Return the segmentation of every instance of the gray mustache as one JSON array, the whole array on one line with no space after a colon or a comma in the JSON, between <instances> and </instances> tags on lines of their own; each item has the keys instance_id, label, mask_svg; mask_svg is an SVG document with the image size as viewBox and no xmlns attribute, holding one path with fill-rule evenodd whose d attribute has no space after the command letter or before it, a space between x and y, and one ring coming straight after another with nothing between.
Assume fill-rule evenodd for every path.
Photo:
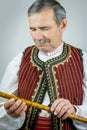
<instances>
[{"instance_id":1,"label":"gray mustache","mask_svg":"<svg viewBox=\"0 0 87 130\"><path fill-rule=\"evenodd\" d=\"M35 42L36 44L40 44L48 42L50 42L50 40L48 39L39 39L41 40L36 40Z\"/></svg>"}]
</instances>

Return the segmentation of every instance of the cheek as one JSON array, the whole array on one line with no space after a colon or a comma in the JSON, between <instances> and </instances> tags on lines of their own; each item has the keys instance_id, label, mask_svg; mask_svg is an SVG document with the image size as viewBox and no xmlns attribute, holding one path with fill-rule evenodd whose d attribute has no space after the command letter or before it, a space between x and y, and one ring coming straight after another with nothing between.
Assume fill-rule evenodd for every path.
<instances>
[{"instance_id":1,"label":"cheek","mask_svg":"<svg viewBox=\"0 0 87 130\"><path fill-rule=\"evenodd\" d=\"M59 32L58 31L54 29L55 30L50 30L49 34L48 32L48 37L53 40L54 39L57 37Z\"/></svg>"},{"instance_id":2,"label":"cheek","mask_svg":"<svg viewBox=\"0 0 87 130\"><path fill-rule=\"evenodd\" d=\"M52 34L51 33L50 31L44 31L43 34L44 37L48 39L50 39Z\"/></svg>"},{"instance_id":3,"label":"cheek","mask_svg":"<svg viewBox=\"0 0 87 130\"><path fill-rule=\"evenodd\" d=\"M30 33L30 34L32 38L34 38L34 34L31 30Z\"/></svg>"}]
</instances>

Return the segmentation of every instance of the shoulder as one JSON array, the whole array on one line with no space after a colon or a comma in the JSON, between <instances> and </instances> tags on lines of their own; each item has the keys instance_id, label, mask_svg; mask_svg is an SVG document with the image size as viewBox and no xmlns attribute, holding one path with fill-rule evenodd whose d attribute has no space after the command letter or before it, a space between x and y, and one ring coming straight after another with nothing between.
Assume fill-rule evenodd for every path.
<instances>
[{"instance_id":1,"label":"shoulder","mask_svg":"<svg viewBox=\"0 0 87 130\"><path fill-rule=\"evenodd\" d=\"M9 62L8 66L12 66L12 65L16 66L21 64L21 62L23 54L21 51L20 53L19 53Z\"/></svg>"},{"instance_id":2,"label":"shoulder","mask_svg":"<svg viewBox=\"0 0 87 130\"><path fill-rule=\"evenodd\" d=\"M82 55L83 61L87 62L87 52L83 51L82 50L83 56Z\"/></svg>"},{"instance_id":3,"label":"shoulder","mask_svg":"<svg viewBox=\"0 0 87 130\"><path fill-rule=\"evenodd\" d=\"M34 45L28 47L24 50L23 55L25 55L25 53L28 53L32 51L32 49L36 46Z\"/></svg>"},{"instance_id":4,"label":"shoulder","mask_svg":"<svg viewBox=\"0 0 87 130\"><path fill-rule=\"evenodd\" d=\"M66 43L70 48L71 50L76 52L82 57L83 56L83 52L82 49L81 49L70 44Z\"/></svg>"}]
</instances>

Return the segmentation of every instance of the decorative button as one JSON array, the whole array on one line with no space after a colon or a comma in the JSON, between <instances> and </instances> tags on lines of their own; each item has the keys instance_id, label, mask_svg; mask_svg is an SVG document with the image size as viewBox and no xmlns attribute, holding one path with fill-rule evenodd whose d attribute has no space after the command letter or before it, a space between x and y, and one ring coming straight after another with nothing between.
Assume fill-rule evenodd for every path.
<instances>
[{"instance_id":1,"label":"decorative button","mask_svg":"<svg viewBox=\"0 0 87 130\"><path fill-rule=\"evenodd\" d=\"M77 103L78 103L78 97L74 97L74 102Z\"/></svg>"},{"instance_id":2,"label":"decorative button","mask_svg":"<svg viewBox=\"0 0 87 130\"><path fill-rule=\"evenodd\" d=\"M50 64L46 65L49 67L50 67Z\"/></svg>"}]
</instances>

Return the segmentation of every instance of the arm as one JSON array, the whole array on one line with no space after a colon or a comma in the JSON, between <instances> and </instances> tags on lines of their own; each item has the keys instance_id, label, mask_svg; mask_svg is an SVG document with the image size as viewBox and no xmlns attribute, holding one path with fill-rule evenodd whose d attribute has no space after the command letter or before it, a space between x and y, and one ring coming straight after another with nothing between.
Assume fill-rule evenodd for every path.
<instances>
[{"instance_id":1,"label":"arm","mask_svg":"<svg viewBox=\"0 0 87 130\"><path fill-rule=\"evenodd\" d=\"M17 95L17 90L18 84L17 80L18 76L17 75L19 68L19 67L21 63L21 59L23 54L21 52L18 56L17 54L17 58L16 56L9 64L7 68L4 76L0 85L0 91L6 92L10 94L12 94L12 93ZM23 112L22 116L18 117L20 118L15 118L13 115L13 117L8 114L7 113L4 107L4 102L5 104L6 109L8 105L7 106L9 99L8 101L5 99L0 97L0 128L3 130L14 130L19 129L22 125L24 121L25 117L25 115Z\"/></svg>"},{"instance_id":2,"label":"arm","mask_svg":"<svg viewBox=\"0 0 87 130\"><path fill-rule=\"evenodd\" d=\"M83 100L82 105L76 106L77 108L77 113L76 114L80 116L86 117L87 119L87 53L83 52L83 58L82 56L83 60L83 72L84 76L83 81L83 87L82 85L83 89ZM78 130L87 130L87 124L85 123L80 122L75 120L73 120L74 125L75 125Z\"/></svg>"}]
</instances>

